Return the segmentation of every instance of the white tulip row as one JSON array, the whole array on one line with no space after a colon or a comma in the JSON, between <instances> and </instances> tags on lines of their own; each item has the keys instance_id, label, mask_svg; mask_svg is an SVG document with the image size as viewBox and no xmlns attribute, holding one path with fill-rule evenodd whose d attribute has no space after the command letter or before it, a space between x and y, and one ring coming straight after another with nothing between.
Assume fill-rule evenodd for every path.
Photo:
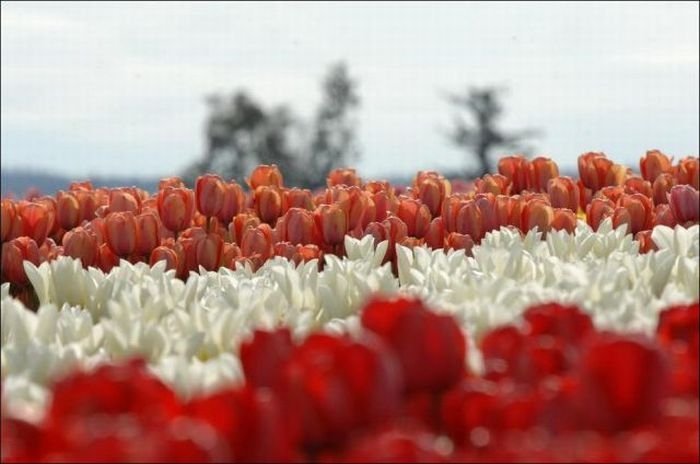
<instances>
[{"instance_id":1,"label":"white tulip row","mask_svg":"<svg viewBox=\"0 0 700 464\"><path fill-rule=\"evenodd\" d=\"M147 358L151 370L185 398L244 381L237 353L239 344L257 328L288 326L299 339L316 330L355 333L360 330L358 311L370 295L403 293L420 296L436 310L454 315L464 329L470 343L467 362L473 371L482 368L476 341L491 328L514 321L530 304L552 301L576 304L590 313L597 327L625 331L653 332L659 312L670 305L699 300L699 227L655 227L652 236L660 251L639 255L638 245L623 228L612 230L609 219L595 232L580 221L574 234L551 232L544 241L534 230L524 236L507 229L489 233L469 258L461 252L398 247L398 279L393 275L389 264L381 265L388 244L384 242L375 247L371 237L356 240L346 236L346 259L328 255L322 272L315 261L297 266L281 257L268 261L255 273L249 268L192 273L186 283L179 280L160 263L154 266L124 262L107 274L95 268L84 270L78 261L64 257L37 267L25 261L25 269L41 303L36 314L10 296L8 284L2 286L2 400L4 413L34 421L40 420L50 397L50 382L75 369L90 369L99 364L137 355Z\"/></svg>"}]
</instances>

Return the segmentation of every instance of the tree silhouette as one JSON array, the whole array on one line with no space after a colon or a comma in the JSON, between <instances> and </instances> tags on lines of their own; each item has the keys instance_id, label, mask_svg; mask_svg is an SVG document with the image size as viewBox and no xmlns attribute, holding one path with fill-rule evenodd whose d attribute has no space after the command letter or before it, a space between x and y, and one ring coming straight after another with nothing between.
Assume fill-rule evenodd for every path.
<instances>
[{"instance_id":1,"label":"tree silhouette","mask_svg":"<svg viewBox=\"0 0 700 464\"><path fill-rule=\"evenodd\" d=\"M498 127L498 121L502 115L503 109L500 99L503 89L494 87L476 88L471 87L465 94L449 94L446 99L459 111L453 118L453 127L447 136L455 145L466 150L471 158L474 154L479 164L477 176L481 176L492 171L490 156L494 149L499 148L506 150L513 150L527 153L530 149L522 144L525 140L539 134L537 130L529 129L507 132ZM463 115L458 113L466 113L472 116L474 124L468 124Z\"/></svg>"},{"instance_id":2,"label":"tree silhouette","mask_svg":"<svg viewBox=\"0 0 700 464\"><path fill-rule=\"evenodd\" d=\"M338 63L330 67L322 83L322 100L308 131L309 136L305 137L304 122L298 119L286 105L278 105L268 110L246 93L238 90L229 99L218 94L208 98L209 113L205 128L206 150L203 158L192 164L183 175L185 181L192 185L196 177L206 172L217 172L225 178L243 182L245 176L256 164L277 164L284 174L285 184L313 188L324 185L327 172L331 169L357 159L359 153L355 140L355 124L354 111L359 105L355 82L350 76L346 64Z\"/></svg>"}]
</instances>

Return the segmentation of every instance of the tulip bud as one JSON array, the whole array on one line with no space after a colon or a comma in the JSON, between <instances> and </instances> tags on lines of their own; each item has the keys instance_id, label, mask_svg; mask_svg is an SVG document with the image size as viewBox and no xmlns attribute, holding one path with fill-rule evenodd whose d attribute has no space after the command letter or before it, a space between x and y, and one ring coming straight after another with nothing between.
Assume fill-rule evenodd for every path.
<instances>
[{"instance_id":1,"label":"tulip bud","mask_svg":"<svg viewBox=\"0 0 700 464\"><path fill-rule=\"evenodd\" d=\"M80 259L84 268L95 265L98 251L97 241L94 234L82 227L78 227L68 231L64 235L62 241L65 256L69 256L76 259Z\"/></svg>"},{"instance_id":2,"label":"tulip bud","mask_svg":"<svg viewBox=\"0 0 700 464\"><path fill-rule=\"evenodd\" d=\"M670 207L667 203L657 205L654 210L654 214L653 225L655 226L660 225L664 225L673 228L677 225L677 221L672 212Z\"/></svg>"},{"instance_id":3,"label":"tulip bud","mask_svg":"<svg viewBox=\"0 0 700 464\"><path fill-rule=\"evenodd\" d=\"M672 167L670 159L664 154L658 150L651 150L646 152L646 155L640 159L640 170L643 178L650 182L654 182L659 175L663 173L668 173L672 172Z\"/></svg>"},{"instance_id":4,"label":"tulip bud","mask_svg":"<svg viewBox=\"0 0 700 464\"><path fill-rule=\"evenodd\" d=\"M356 173L356 169L344 168L338 168L330 171L327 177L327 183L328 187L339 185L352 186L359 186L361 182L359 178Z\"/></svg>"},{"instance_id":5,"label":"tulip bud","mask_svg":"<svg viewBox=\"0 0 700 464\"><path fill-rule=\"evenodd\" d=\"M382 223L376 222L371 222L365 227L364 232L364 236L371 235L374 239L374 244L375 246L384 241L387 240L388 233L386 227Z\"/></svg>"},{"instance_id":6,"label":"tulip bud","mask_svg":"<svg viewBox=\"0 0 700 464\"><path fill-rule=\"evenodd\" d=\"M224 243L222 257L221 265L233 270L235 270L234 260L242 256L241 249L236 244L230 243Z\"/></svg>"},{"instance_id":7,"label":"tulip bud","mask_svg":"<svg viewBox=\"0 0 700 464\"><path fill-rule=\"evenodd\" d=\"M12 230L16 219L17 213L15 205L13 201L9 199L3 199L1 203L1 214L0 223L1 231L0 236L2 242L9 241Z\"/></svg>"},{"instance_id":8,"label":"tulip bud","mask_svg":"<svg viewBox=\"0 0 700 464\"><path fill-rule=\"evenodd\" d=\"M79 224L86 220L90 221L96 217L97 201L95 197L95 193L93 191L83 190L72 190L79 203Z\"/></svg>"},{"instance_id":9,"label":"tulip bud","mask_svg":"<svg viewBox=\"0 0 700 464\"><path fill-rule=\"evenodd\" d=\"M464 250L466 254L471 256L471 251L474 245L474 241L470 235L453 232L448 235L445 240L444 248L448 249L457 250Z\"/></svg>"},{"instance_id":10,"label":"tulip bud","mask_svg":"<svg viewBox=\"0 0 700 464\"><path fill-rule=\"evenodd\" d=\"M159 191L157 205L160 218L166 228L176 233L188 228L191 224L194 212L194 193L188 189L167 187L163 190Z\"/></svg>"},{"instance_id":11,"label":"tulip bud","mask_svg":"<svg viewBox=\"0 0 700 464\"><path fill-rule=\"evenodd\" d=\"M653 226L653 206L650 198L638 193L630 195L626 194L621 197L618 204L627 210L629 215L629 223L628 233L636 234L638 231L649 229ZM613 224L616 228L615 219L613 219Z\"/></svg>"},{"instance_id":12,"label":"tulip bud","mask_svg":"<svg viewBox=\"0 0 700 464\"><path fill-rule=\"evenodd\" d=\"M475 196L474 200L481 213L483 229L484 234L491 231L499 229L499 219L496 207L496 199L494 195L490 193L480 193Z\"/></svg>"},{"instance_id":13,"label":"tulip bud","mask_svg":"<svg viewBox=\"0 0 700 464\"><path fill-rule=\"evenodd\" d=\"M261 221L270 225L274 226L278 218L282 213L283 205L282 203L283 197L279 188L272 186L260 186L254 192L255 209Z\"/></svg>"},{"instance_id":14,"label":"tulip bud","mask_svg":"<svg viewBox=\"0 0 700 464\"><path fill-rule=\"evenodd\" d=\"M475 243L479 243L485 234L482 212L474 200L467 200L457 212L455 222L455 230L457 232L471 236Z\"/></svg>"},{"instance_id":15,"label":"tulip bud","mask_svg":"<svg viewBox=\"0 0 700 464\"><path fill-rule=\"evenodd\" d=\"M431 171L420 171L417 175L412 184L415 192L415 196L424 204L428 207L432 217L439 215L444 199L451 194L451 183L437 172Z\"/></svg>"},{"instance_id":16,"label":"tulip bud","mask_svg":"<svg viewBox=\"0 0 700 464\"><path fill-rule=\"evenodd\" d=\"M69 190L72 191L90 191L95 190L91 181L74 181L69 184Z\"/></svg>"},{"instance_id":17,"label":"tulip bud","mask_svg":"<svg viewBox=\"0 0 700 464\"><path fill-rule=\"evenodd\" d=\"M319 260L319 265L321 265L323 260L323 253L320 248L316 245L312 244L308 244L304 245L297 245L297 252L303 261L306 262L316 259Z\"/></svg>"},{"instance_id":18,"label":"tulip bud","mask_svg":"<svg viewBox=\"0 0 700 464\"><path fill-rule=\"evenodd\" d=\"M348 224L347 213L338 205L334 204L332 205L320 205L314 212L314 220L324 242L329 245L338 245L343 243L345 235L348 230Z\"/></svg>"},{"instance_id":19,"label":"tulip bud","mask_svg":"<svg viewBox=\"0 0 700 464\"><path fill-rule=\"evenodd\" d=\"M602 197L610 199L613 203L617 205L622 197L625 193L623 187L619 186L609 186L607 187L602 187L599 191L595 193L594 197Z\"/></svg>"},{"instance_id":20,"label":"tulip bud","mask_svg":"<svg viewBox=\"0 0 700 464\"><path fill-rule=\"evenodd\" d=\"M288 241L293 245L314 243L316 238L314 231L314 216L312 212L301 208L290 208L280 219L277 223L278 240L283 241Z\"/></svg>"},{"instance_id":21,"label":"tulip bud","mask_svg":"<svg viewBox=\"0 0 700 464\"><path fill-rule=\"evenodd\" d=\"M292 189L284 189L284 199L283 203L286 209L293 208L300 208L312 211L314 207L311 191L307 189L292 188Z\"/></svg>"},{"instance_id":22,"label":"tulip bud","mask_svg":"<svg viewBox=\"0 0 700 464\"><path fill-rule=\"evenodd\" d=\"M195 191L195 197L197 209L200 213L206 217L211 217L217 215L220 211L224 204L225 191L223 179L220 176L212 174L206 174L196 178Z\"/></svg>"},{"instance_id":23,"label":"tulip bud","mask_svg":"<svg viewBox=\"0 0 700 464\"><path fill-rule=\"evenodd\" d=\"M223 253L224 240L217 234L210 233L205 237L201 238L196 241L195 248L195 252L196 264L208 271L217 271L220 265Z\"/></svg>"},{"instance_id":24,"label":"tulip bud","mask_svg":"<svg viewBox=\"0 0 700 464\"><path fill-rule=\"evenodd\" d=\"M535 199L527 202L522 211L522 231L525 233L537 227L538 231L543 233L544 237L551 228L552 222L554 218L554 210L549 204L541 200Z\"/></svg>"},{"instance_id":25,"label":"tulip bud","mask_svg":"<svg viewBox=\"0 0 700 464\"><path fill-rule=\"evenodd\" d=\"M254 255L260 256L262 260L265 260L271 256L273 252L273 247L272 230L269 225L264 223L252 228L247 229L243 234L241 249L243 256L250 257Z\"/></svg>"},{"instance_id":26,"label":"tulip bud","mask_svg":"<svg viewBox=\"0 0 700 464\"><path fill-rule=\"evenodd\" d=\"M60 227L67 231L71 230L79 224L81 219L80 212L80 203L76 195L70 191L66 192L60 190L57 195L57 219Z\"/></svg>"},{"instance_id":27,"label":"tulip bud","mask_svg":"<svg viewBox=\"0 0 700 464\"><path fill-rule=\"evenodd\" d=\"M453 195L445 198L441 208L441 216L444 222L445 232L447 233L456 231L456 219L458 211L462 208L464 202L458 195Z\"/></svg>"},{"instance_id":28,"label":"tulip bud","mask_svg":"<svg viewBox=\"0 0 700 464\"><path fill-rule=\"evenodd\" d=\"M594 192L606 186L611 186L622 185L627 175L627 168L621 165L615 164L602 153L597 153L591 152L580 156L578 160L579 172L580 178L585 187L589 188Z\"/></svg>"},{"instance_id":29,"label":"tulip bud","mask_svg":"<svg viewBox=\"0 0 700 464\"><path fill-rule=\"evenodd\" d=\"M697 223L700 219L700 192L689 185L677 185L672 187L668 196L668 201L672 213L678 224L688 226Z\"/></svg>"},{"instance_id":30,"label":"tulip bud","mask_svg":"<svg viewBox=\"0 0 700 464\"><path fill-rule=\"evenodd\" d=\"M554 208L567 208L574 212L574 213L578 211L579 199L579 192L576 183L569 177L557 177L549 180L547 186L547 192L550 198L551 203Z\"/></svg>"},{"instance_id":31,"label":"tulip bud","mask_svg":"<svg viewBox=\"0 0 700 464\"><path fill-rule=\"evenodd\" d=\"M137 231L137 237L136 252L141 256L149 256L154 248L160 245L160 222L157 215L151 212L143 213L136 217Z\"/></svg>"},{"instance_id":32,"label":"tulip bud","mask_svg":"<svg viewBox=\"0 0 700 464\"><path fill-rule=\"evenodd\" d=\"M652 196L655 205L666 204L668 203L668 194L673 186L677 183L675 178L673 175L666 173L662 173L657 176L653 183L652 189L653 191Z\"/></svg>"},{"instance_id":33,"label":"tulip bud","mask_svg":"<svg viewBox=\"0 0 700 464\"><path fill-rule=\"evenodd\" d=\"M519 196L514 197L503 195L498 195L495 199L494 207L499 228L502 227L511 226L520 229L522 224L521 213L521 200Z\"/></svg>"},{"instance_id":34,"label":"tulip bud","mask_svg":"<svg viewBox=\"0 0 700 464\"><path fill-rule=\"evenodd\" d=\"M158 186L158 190L164 190L168 187L179 188L186 188L185 184L181 178L176 176L171 177L167 177L160 180Z\"/></svg>"},{"instance_id":35,"label":"tulip bud","mask_svg":"<svg viewBox=\"0 0 700 464\"><path fill-rule=\"evenodd\" d=\"M64 256L64 250L62 246L57 246L54 240L50 238L47 238L39 249L40 259L41 262L46 262L51 261L55 259L59 256Z\"/></svg>"},{"instance_id":36,"label":"tulip bud","mask_svg":"<svg viewBox=\"0 0 700 464\"><path fill-rule=\"evenodd\" d=\"M97 260L97 265L103 272L108 273L114 267L119 266L119 257L112 252L107 243L104 243L98 247Z\"/></svg>"},{"instance_id":37,"label":"tulip bud","mask_svg":"<svg viewBox=\"0 0 700 464\"><path fill-rule=\"evenodd\" d=\"M593 230L597 230L600 224L604 219L613 215L615 207L614 203L610 199L603 197L599 197L591 200L590 204L586 207L586 220Z\"/></svg>"},{"instance_id":38,"label":"tulip bud","mask_svg":"<svg viewBox=\"0 0 700 464\"><path fill-rule=\"evenodd\" d=\"M623 186L625 193L631 194L635 193L639 193L652 199L653 193L652 184L640 177L636 176L631 176L626 179Z\"/></svg>"},{"instance_id":39,"label":"tulip bud","mask_svg":"<svg viewBox=\"0 0 700 464\"><path fill-rule=\"evenodd\" d=\"M574 212L567 208L554 208L554 212L553 217L551 224L551 228L555 230L566 230L568 233L573 234L575 230L576 226L576 216Z\"/></svg>"},{"instance_id":40,"label":"tulip bud","mask_svg":"<svg viewBox=\"0 0 700 464\"><path fill-rule=\"evenodd\" d=\"M56 218L57 212L57 204L56 199L52 196L44 196L36 199L36 203L43 205L46 209L47 213L47 236L53 236L59 231L60 227Z\"/></svg>"},{"instance_id":41,"label":"tulip bud","mask_svg":"<svg viewBox=\"0 0 700 464\"><path fill-rule=\"evenodd\" d=\"M530 161L529 166L529 174L528 185L531 190L538 192L546 192L549 180L559 176L559 170L557 164L552 160L548 158L540 156Z\"/></svg>"},{"instance_id":42,"label":"tulip bud","mask_svg":"<svg viewBox=\"0 0 700 464\"><path fill-rule=\"evenodd\" d=\"M430 211L426 205L422 204L419 200L408 198L402 198L400 201L397 215L407 226L407 232L408 236L419 238L424 237L430 225L431 217Z\"/></svg>"},{"instance_id":43,"label":"tulip bud","mask_svg":"<svg viewBox=\"0 0 700 464\"><path fill-rule=\"evenodd\" d=\"M529 162L523 155L514 155L501 158L498 163L498 172L510 180L511 184L511 193L518 194L527 188L528 184L529 170Z\"/></svg>"},{"instance_id":44,"label":"tulip bud","mask_svg":"<svg viewBox=\"0 0 700 464\"><path fill-rule=\"evenodd\" d=\"M700 190L700 158L696 157L687 157L679 161L678 165L674 169L676 179L679 184L686 184L691 186L697 190Z\"/></svg>"},{"instance_id":45,"label":"tulip bud","mask_svg":"<svg viewBox=\"0 0 700 464\"><path fill-rule=\"evenodd\" d=\"M129 211L135 214L140 213L140 197L133 191L130 189L122 188L120 189L112 189L110 193L108 210L110 213L117 212L125 212Z\"/></svg>"},{"instance_id":46,"label":"tulip bud","mask_svg":"<svg viewBox=\"0 0 700 464\"><path fill-rule=\"evenodd\" d=\"M475 183L476 193L490 193L494 195L509 195L511 188L511 180L500 174L487 174L480 178L476 179Z\"/></svg>"},{"instance_id":47,"label":"tulip bud","mask_svg":"<svg viewBox=\"0 0 700 464\"><path fill-rule=\"evenodd\" d=\"M639 243L639 252L643 254L658 250L658 247L652 239L652 230L646 230L638 232L635 236L635 240Z\"/></svg>"},{"instance_id":48,"label":"tulip bud","mask_svg":"<svg viewBox=\"0 0 700 464\"><path fill-rule=\"evenodd\" d=\"M258 165L253 171L247 181L250 188L254 191L261 186L271 186L281 188L283 185L283 179L282 174L276 164L270 165Z\"/></svg>"},{"instance_id":49,"label":"tulip bud","mask_svg":"<svg viewBox=\"0 0 700 464\"><path fill-rule=\"evenodd\" d=\"M155 264L160 261L166 261L166 270L177 270L178 266L178 257L176 252L172 249L166 246L158 246L152 250L150 255L149 264L152 268Z\"/></svg>"},{"instance_id":50,"label":"tulip bud","mask_svg":"<svg viewBox=\"0 0 700 464\"><path fill-rule=\"evenodd\" d=\"M39 249L35 241L29 237L23 236L2 244L2 259L1 263L3 280L19 286L27 285L29 281L24 270L23 263L26 259L38 267L40 260L40 256Z\"/></svg>"},{"instance_id":51,"label":"tulip bud","mask_svg":"<svg viewBox=\"0 0 700 464\"><path fill-rule=\"evenodd\" d=\"M19 207L19 215L22 220L23 234L31 238L36 242L37 246L41 246L48 234L49 220L47 208L42 204L31 202L20 202Z\"/></svg>"},{"instance_id":52,"label":"tulip bud","mask_svg":"<svg viewBox=\"0 0 700 464\"><path fill-rule=\"evenodd\" d=\"M136 250L137 236L137 226L135 216L130 210L126 212L110 213L105 219L105 236L106 242L110 249L116 256L125 257L131 254Z\"/></svg>"},{"instance_id":53,"label":"tulip bud","mask_svg":"<svg viewBox=\"0 0 700 464\"><path fill-rule=\"evenodd\" d=\"M445 234L445 230L442 217L437 217L432 220L424 237L426 245L432 249L438 249L444 247Z\"/></svg>"}]
</instances>

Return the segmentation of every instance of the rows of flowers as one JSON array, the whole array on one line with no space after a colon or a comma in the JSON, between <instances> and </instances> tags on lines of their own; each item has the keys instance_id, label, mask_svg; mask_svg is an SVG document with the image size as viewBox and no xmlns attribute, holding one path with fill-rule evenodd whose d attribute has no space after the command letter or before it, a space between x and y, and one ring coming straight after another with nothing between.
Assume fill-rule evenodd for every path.
<instances>
[{"instance_id":1,"label":"rows of flowers","mask_svg":"<svg viewBox=\"0 0 700 464\"><path fill-rule=\"evenodd\" d=\"M176 178L164 179L155 195L135 189L95 189L88 183L75 183L55 196L2 201L2 461L428 461L675 461L698 460L698 319L700 238L698 192L699 158L686 158L675 163L658 151L649 151L640 162L641 177L595 152L579 157L579 180L559 176L556 164L545 158L504 157L498 171L468 184L448 181L435 172L421 172L405 190L377 180L364 183L349 169L330 172L327 189L316 192L285 187L275 166L256 167L247 182L250 190L212 175L201 176L192 192Z\"/></svg>"}]
</instances>

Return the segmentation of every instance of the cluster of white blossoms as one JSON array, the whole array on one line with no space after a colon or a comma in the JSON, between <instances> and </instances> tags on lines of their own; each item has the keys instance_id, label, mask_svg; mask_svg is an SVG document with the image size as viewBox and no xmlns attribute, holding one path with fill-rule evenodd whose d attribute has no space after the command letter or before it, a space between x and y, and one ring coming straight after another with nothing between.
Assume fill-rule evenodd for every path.
<instances>
[{"instance_id":1,"label":"cluster of white blossoms","mask_svg":"<svg viewBox=\"0 0 700 464\"><path fill-rule=\"evenodd\" d=\"M544 241L536 230L524 235L508 229L491 232L472 251L474 257L466 257L464 252L397 247L398 279L392 272L390 264L382 264L388 242L375 245L370 235L358 240L346 236L344 258L326 256L322 272L314 261L298 265L279 257L268 261L254 273L250 268L194 273L183 283L161 262L152 267L142 263L133 265L125 261L106 274L96 268L83 269L79 261L64 257L35 266L25 261L25 269L41 305L35 313L9 295L9 283L1 287L2 346L1 351L2 400L4 413L32 421L40 420L50 398L50 384L73 369L91 369L100 364L136 356L145 357L151 370L185 399L244 381L237 348L255 329L288 326L298 340L316 330L353 334L360 330L358 313L371 294L408 294L421 297L437 311L453 315L461 324L469 342L467 362L472 370L481 370L478 341L488 329L512 322L530 305L550 301L575 304L590 314L598 328L651 333L656 327L659 312L667 307L699 300L699 225L688 228L657 226L651 236L659 250L642 255L624 226L614 231L608 218L596 232L580 220L574 233L551 231Z\"/></svg>"}]
</instances>

